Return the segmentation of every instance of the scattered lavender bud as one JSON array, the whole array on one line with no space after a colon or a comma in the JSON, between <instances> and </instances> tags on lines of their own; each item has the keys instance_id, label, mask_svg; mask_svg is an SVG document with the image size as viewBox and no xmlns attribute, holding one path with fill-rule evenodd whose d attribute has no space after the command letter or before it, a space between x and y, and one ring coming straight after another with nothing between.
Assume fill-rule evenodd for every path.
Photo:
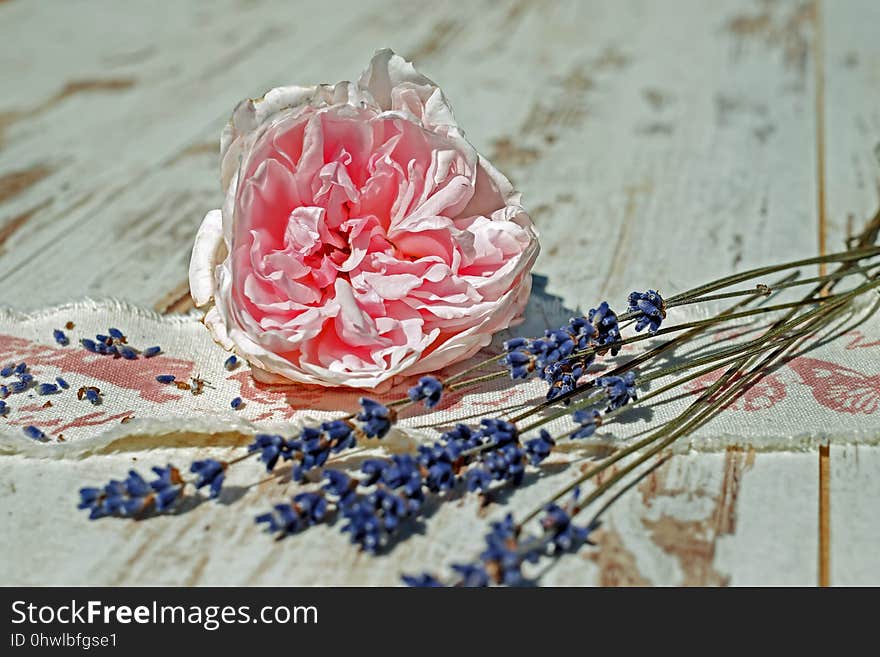
<instances>
[{"instance_id":1,"label":"scattered lavender bud","mask_svg":"<svg viewBox=\"0 0 880 657\"><path fill-rule=\"evenodd\" d=\"M11 393L7 385L0 385L0 399L2 399L8 397Z\"/></svg>"},{"instance_id":2,"label":"scattered lavender bud","mask_svg":"<svg viewBox=\"0 0 880 657\"><path fill-rule=\"evenodd\" d=\"M109 328L108 331L109 335L114 339L119 340L124 340L125 336L119 329L113 328Z\"/></svg>"},{"instance_id":3,"label":"scattered lavender bud","mask_svg":"<svg viewBox=\"0 0 880 657\"><path fill-rule=\"evenodd\" d=\"M555 444L554 440L547 430L541 429L538 437L527 441L524 444L527 457L532 465L537 465L549 456Z\"/></svg>"},{"instance_id":4,"label":"scattered lavender bud","mask_svg":"<svg viewBox=\"0 0 880 657\"><path fill-rule=\"evenodd\" d=\"M118 348L119 354L125 359L130 360L134 360L138 359L138 354L136 350L129 346L124 345Z\"/></svg>"},{"instance_id":5,"label":"scattered lavender bud","mask_svg":"<svg viewBox=\"0 0 880 657\"><path fill-rule=\"evenodd\" d=\"M26 363L24 362L20 362L14 369L14 373L18 375L22 375L23 374L27 371L28 367Z\"/></svg>"},{"instance_id":6,"label":"scattered lavender bud","mask_svg":"<svg viewBox=\"0 0 880 657\"><path fill-rule=\"evenodd\" d=\"M306 492L296 495L293 499L293 504L278 504L274 506L274 511L260 515L255 518L256 523L266 523L269 533L279 533L278 538L295 533L301 529L320 523L326 518L328 505L326 499L321 493L311 492Z\"/></svg>"},{"instance_id":7,"label":"scattered lavender bud","mask_svg":"<svg viewBox=\"0 0 880 657\"><path fill-rule=\"evenodd\" d=\"M100 404L101 400L101 394L97 389L93 388L87 388L84 395L87 400L94 405Z\"/></svg>"},{"instance_id":8,"label":"scattered lavender bud","mask_svg":"<svg viewBox=\"0 0 880 657\"><path fill-rule=\"evenodd\" d=\"M351 505L356 499L357 480L350 477L345 473L341 471L332 469L325 469L323 473L326 483L321 489L336 497L336 503L338 507L345 507Z\"/></svg>"},{"instance_id":9,"label":"scattered lavender bud","mask_svg":"<svg viewBox=\"0 0 880 657\"><path fill-rule=\"evenodd\" d=\"M53 332L53 336L56 342L57 343L62 346L66 346L69 344L69 340L63 331L56 329Z\"/></svg>"},{"instance_id":10,"label":"scattered lavender bud","mask_svg":"<svg viewBox=\"0 0 880 657\"><path fill-rule=\"evenodd\" d=\"M231 401L231 405L232 409L236 410L240 409L243 405L244 403L241 397L236 397Z\"/></svg>"},{"instance_id":11,"label":"scattered lavender bud","mask_svg":"<svg viewBox=\"0 0 880 657\"><path fill-rule=\"evenodd\" d=\"M155 502L156 510L161 512L166 510L172 506L178 500L183 488L184 482L177 468L170 464L166 468L156 467L151 468L159 478L149 483L151 487L156 493Z\"/></svg>"},{"instance_id":12,"label":"scattered lavender bud","mask_svg":"<svg viewBox=\"0 0 880 657\"><path fill-rule=\"evenodd\" d=\"M429 573L423 573L419 575L402 575L402 580L407 587L424 588L443 587L443 584L435 577Z\"/></svg>"},{"instance_id":13,"label":"scattered lavender bud","mask_svg":"<svg viewBox=\"0 0 880 657\"><path fill-rule=\"evenodd\" d=\"M115 357L119 357L119 352L116 346L111 344L106 344L102 342L98 342L96 345L96 352L103 355L111 355Z\"/></svg>"},{"instance_id":14,"label":"scattered lavender bud","mask_svg":"<svg viewBox=\"0 0 880 657\"><path fill-rule=\"evenodd\" d=\"M69 384L61 377L56 377L56 382L59 387L63 389L67 389L69 388Z\"/></svg>"},{"instance_id":15,"label":"scattered lavender bud","mask_svg":"<svg viewBox=\"0 0 880 657\"><path fill-rule=\"evenodd\" d=\"M170 464L166 467L153 467L152 470L158 477L148 483L137 471L130 470L125 480L113 480L101 487L88 487L80 489L79 509L89 509L89 520L114 515L129 517L138 514L153 506L160 512L167 510L179 499L185 484L177 468Z\"/></svg>"},{"instance_id":16,"label":"scattered lavender bud","mask_svg":"<svg viewBox=\"0 0 880 657\"><path fill-rule=\"evenodd\" d=\"M34 440L38 440L42 441L47 439L45 433L35 426L29 425L22 428L25 435Z\"/></svg>"},{"instance_id":17,"label":"scattered lavender bud","mask_svg":"<svg viewBox=\"0 0 880 657\"><path fill-rule=\"evenodd\" d=\"M102 488L83 488L79 490L80 496L79 509L90 509L89 519L91 520L110 515L133 516L143 511L156 500L151 485L146 482L140 474L132 469L124 481L112 480Z\"/></svg>"},{"instance_id":18,"label":"scattered lavender bud","mask_svg":"<svg viewBox=\"0 0 880 657\"><path fill-rule=\"evenodd\" d=\"M40 395L45 395L54 394L60 391L57 385L50 383L42 383L37 386L37 393Z\"/></svg>"},{"instance_id":19,"label":"scattered lavender bud","mask_svg":"<svg viewBox=\"0 0 880 657\"><path fill-rule=\"evenodd\" d=\"M151 358L161 353L161 347L157 346L153 346L148 348L144 350L142 354L144 358Z\"/></svg>"},{"instance_id":20,"label":"scattered lavender bud","mask_svg":"<svg viewBox=\"0 0 880 657\"><path fill-rule=\"evenodd\" d=\"M599 346L611 344L620 340L620 336L618 320L616 313L610 308L608 303L603 301L596 309L591 309L587 316L588 321L592 324L596 331L595 340ZM620 345L616 345L610 349L612 356L616 356L620 349Z\"/></svg>"},{"instance_id":21,"label":"scattered lavender bud","mask_svg":"<svg viewBox=\"0 0 880 657\"><path fill-rule=\"evenodd\" d=\"M545 508L545 514L540 522L544 531L552 535L551 550L554 554L573 551L585 543L589 543L589 535L597 525L583 527L577 526L573 523L571 517L567 511L559 506L552 503Z\"/></svg>"},{"instance_id":22,"label":"scattered lavender bud","mask_svg":"<svg viewBox=\"0 0 880 657\"><path fill-rule=\"evenodd\" d=\"M259 460L266 464L267 472L271 472L281 456L286 460L292 458L293 450L301 445L299 441L287 441L281 435L267 434L256 434L253 441L248 447L248 452L260 451L260 455Z\"/></svg>"},{"instance_id":23,"label":"scattered lavender bud","mask_svg":"<svg viewBox=\"0 0 880 657\"><path fill-rule=\"evenodd\" d=\"M230 355L226 360L224 364L225 369L230 371L234 369L238 366L239 362L238 358L234 355Z\"/></svg>"},{"instance_id":24,"label":"scattered lavender bud","mask_svg":"<svg viewBox=\"0 0 880 657\"><path fill-rule=\"evenodd\" d=\"M489 575L484 567L480 565L470 564L452 564L452 570L456 572L461 579L461 586L469 588L480 588L489 586Z\"/></svg>"},{"instance_id":25,"label":"scattered lavender bud","mask_svg":"<svg viewBox=\"0 0 880 657\"><path fill-rule=\"evenodd\" d=\"M87 350L93 353L98 353L98 348L96 343L92 339L84 338L80 340L81 345Z\"/></svg>"},{"instance_id":26,"label":"scattered lavender bud","mask_svg":"<svg viewBox=\"0 0 880 657\"><path fill-rule=\"evenodd\" d=\"M14 365L8 365L0 369L0 376L4 377L8 377L12 375L16 366Z\"/></svg>"},{"instance_id":27,"label":"scattered lavender bud","mask_svg":"<svg viewBox=\"0 0 880 657\"><path fill-rule=\"evenodd\" d=\"M155 378L159 383L168 384L175 382L175 375L165 374L163 375L159 375Z\"/></svg>"},{"instance_id":28,"label":"scattered lavender bud","mask_svg":"<svg viewBox=\"0 0 880 657\"><path fill-rule=\"evenodd\" d=\"M0 416L5 416L8 412L9 407L8 406L5 401L0 400Z\"/></svg>"}]
</instances>

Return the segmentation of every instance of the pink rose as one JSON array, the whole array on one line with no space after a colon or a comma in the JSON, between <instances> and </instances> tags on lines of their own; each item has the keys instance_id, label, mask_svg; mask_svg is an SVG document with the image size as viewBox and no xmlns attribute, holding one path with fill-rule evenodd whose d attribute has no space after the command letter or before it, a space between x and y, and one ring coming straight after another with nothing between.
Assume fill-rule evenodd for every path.
<instances>
[{"instance_id":1,"label":"pink rose","mask_svg":"<svg viewBox=\"0 0 880 657\"><path fill-rule=\"evenodd\" d=\"M197 307L211 303L204 320L218 342L245 358L262 381L288 380L327 386L374 387L396 375L430 372L470 356L521 316L531 288L530 270L539 250L535 229L510 182L466 141L441 90L392 51L378 51L357 83L271 89L262 99L241 102L221 137L221 179L226 198L222 209L208 212L197 234L190 266L190 288Z\"/></svg>"}]
</instances>

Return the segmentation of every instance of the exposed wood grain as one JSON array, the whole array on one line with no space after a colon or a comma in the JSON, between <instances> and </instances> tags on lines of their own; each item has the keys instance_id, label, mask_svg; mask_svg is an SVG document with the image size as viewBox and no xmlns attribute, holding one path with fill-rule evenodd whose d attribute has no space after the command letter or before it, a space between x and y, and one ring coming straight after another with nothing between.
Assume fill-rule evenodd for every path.
<instances>
[{"instance_id":1,"label":"exposed wood grain","mask_svg":"<svg viewBox=\"0 0 880 657\"><path fill-rule=\"evenodd\" d=\"M52 170L48 165L42 164L37 164L29 168L13 171L0 176L0 203L8 201L23 193L33 185L44 179L50 174Z\"/></svg>"},{"instance_id":2,"label":"exposed wood grain","mask_svg":"<svg viewBox=\"0 0 880 657\"><path fill-rule=\"evenodd\" d=\"M190 293L188 280L181 283L170 292L166 297L162 299L155 305L155 309L162 314L183 313L190 311L195 307L192 299Z\"/></svg>"},{"instance_id":3,"label":"exposed wood grain","mask_svg":"<svg viewBox=\"0 0 880 657\"><path fill-rule=\"evenodd\" d=\"M110 78L102 79L82 79L72 80L66 83L63 88L56 93L52 97L46 104L50 106L55 103L60 102L74 95L83 93L104 92L112 92L130 89L135 84L135 80L131 78Z\"/></svg>"},{"instance_id":4,"label":"exposed wood grain","mask_svg":"<svg viewBox=\"0 0 880 657\"><path fill-rule=\"evenodd\" d=\"M830 582L831 511L832 513L830 494L831 480L830 449L828 445L822 445L819 450L818 464L819 490L818 508L819 522L818 581L819 586L828 587Z\"/></svg>"},{"instance_id":5,"label":"exposed wood grain","mask_svg":"<svg viewBox=\"0 0 880 657\"><path fill-rule=\"evenodd\" d=\"M0 256L5 252L5 242L19 229L36 213L51 203L51 199L47 199L42 203L7 220L0 228Z\"/></svg>"},{"instance_id":6,"label":"exposed wood grain","mask_svg":"<svg viewBox=\"0 0 880 657\"><path fill-rule=\"evenodd\" d=\"M625 495L608 513L607 524L615 534L609 539L597 538L603 551L608 540L610 555L595 554L590 557L600 567L597 584L616 578L622 582L647 581L656 585L721 585L814 584L816 575L815 558L818 532L815 511L815 457L810 454L775 454L732 449L723 454L702 454L675 457L643 479L637 486L638 495Z\"/></svg>"},{"instance_id":7,"label":"exposed wood grain","mask_svg":"<svg viewBox=\"0 0 880 657\"><path fill-rule=\"evenodd\" d=\"M819 254L825 254L827 250L827 198L826 159L825 82L824 25L822 20L821 1L815 0L812 13L816 35L814 47L814 96L815 100L817 203L817 238ZM818 457L818 472L819 484L818 513L819 519L818 582L819 586L827 587L830 583L830 518L831 514L829 488L829 450L827 445L820 447ZM821 275L826 273L827 267L823 262L818 268Z\"/></svg>"},{"instance_id":8,"label":"exposed wood grain","mask_svg":"<svg viewBox=\"0 0 880 657\"><path fill-rule=\"evenodd\" d=\"M600 586L651 586L651 581L644 577L637 567L635 557L625 546L619 533L612 528L606 526L598 531L594 539L598 549L587 552L588 557L595 562L599 570L599 576L596 584Z\"/></svg>"}]
</instances>

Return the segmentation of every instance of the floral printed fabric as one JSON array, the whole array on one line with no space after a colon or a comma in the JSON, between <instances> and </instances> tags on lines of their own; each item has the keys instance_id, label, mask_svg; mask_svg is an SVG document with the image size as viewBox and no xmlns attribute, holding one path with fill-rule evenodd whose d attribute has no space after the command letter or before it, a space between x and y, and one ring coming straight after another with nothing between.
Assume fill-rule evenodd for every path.
<instances>
[{"instance_id":1,"label":"floral printed fabric","mask_svg":"<svg viewBox=\"0 0 880 657\"><path fill-rule=\"evenodd\" d=\"M83 301L27 315L8 310L0 313L0 367L25 361L37 384L63 378L70 388L41 396L35 387L6 397L7 414L0 418L0 452L51 455L86 452L128 435L146 436L189 431L208 434L235 431L249 434L259 429L293 432L306 418L325 419L356 407L360 392L295 385L276 386L255 382L245 362L230 370L223 366L229 354L215 344L196 316L166 317L116 301ZM748 444L758 449L801 449L820 442L880 443L880 318L874 316L828 341L820 335L807 342L793 358L778 366L687 439L679 446L708 450ZM524 405L543 398L547 386L538 380L520 381L501 379L472 390L445 394L437 410L424 416L420 405L403 413L397 437L428 441L435 433L425 425L446 427L458 421L475 422L476 418L520 412ZM641 432L678 413L720 375L716 371L691 382L644 408L635 407L618 421L601 427L588 442L616 441ZM131 346L142 350L158 344L163 350L156 356L131 360L93 353L82 347L80 339L106 333L111 326L122 330ZM516 333L526 335L537 333L544 322L566 321L558 305L535 296L527 311L527 321ZM678 361L752 335L729 330L709 334L674 354ZM499 351L501 341L510 335L499 334L492 345L463 365L435 373L440 378ZM381 399L401 398L418 377L403 377ZM94 404L77 392L85 386L100 389L100 403ZM574 426L567 417L547 425L550 432L558 434ZM23 429L34 425L47 437L41 441L28 437ZM625 346L617 359L630 357L646 343ZM678 308L671 313L669 324L693 318ZM159 375L172 375L187 386L157 382ZM58 344L52 334L63 329L70 344ZM237 396L244 402L237 411L230 404ZM205 381L200 394L194 394L197 379Z\"/></svg>"}]
</instances>

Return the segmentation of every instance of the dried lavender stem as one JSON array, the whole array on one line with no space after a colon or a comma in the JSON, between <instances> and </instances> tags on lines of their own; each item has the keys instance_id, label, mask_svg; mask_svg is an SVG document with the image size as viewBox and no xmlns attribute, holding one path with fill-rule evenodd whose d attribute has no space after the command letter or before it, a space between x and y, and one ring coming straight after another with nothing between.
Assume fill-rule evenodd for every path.
<instances>
[{"instance_id":1,"label":"dried lavender stem","mask_svg":"<svg viewBox=\"0 0 880 657\"><path fill-rule=\"evenodd\" d=\"M757 294L767 296L784 289L797 287L812 283L830 281L861 273L866 273L877 268L877 262L866 266L846 271L836 270L831 274L801 279L792 282L772 285L757 284L756 288L696 297L676 302L666 302L667 309L684 305L689 305L707 302Z\"/></svg>"},{"instance_id":2,"label":"dried lavender stem","mask_svg":"<svg viewBox=\"0 0 880 657\"><path fill-rule=\"evenodd\" d=\"M685 304L687 300L715 290L758 277L789 269L815 264L855 261L880 254L880 247L869 247L820 256L816 256L771 266L767 266L750 270L726 277L686 291L667 299L667 307ZM503 358L505 354L499 354L474 365L446 379L447 385ZM625 321L633 318L637 313L625 313L618 316L619 321ZM841 277L849 274L836 274L814 277L818 281L826 280L834 276Z\"/></svg>"},{"instance_id":3,"label":"dried lavender stem","mask_svg":"<svg viewBox=\"0 0 880 657\"><path fill-rule=\"evenodd\" d=\"M775 343L769 342L789 330L810 320L821 310L826 310L828 306L823 306L775 328L771 329L760 337L742 344L723 349L713 354L678 365L660 369L656 372L640 376L636 380L636 384L643 384L652 380L666 377L680 371L684 371L709 364L707 368L675 381L647 394L635 403L643 403L648 400L698 377L716 370L745 356L757 355L773 347ZM591 396L570 407L558 411L522 428L523 433L533 430L556 419L568 415L574 411L594 404L596 400ZM864 284L851 293L824 298L830 300L827 305L837 307L867 290L880 285L880 280L869 284ZM631 404L606 414L606 418L631 406ZM797 337L810 329L806 328L796 333Z\"/></svg>"},{"instance_id":4,"label":"dried lavender stem","mask_svg":"<svg viewBox=\"0 0 880 657\"><path fill-rule=\"evenodd\" d=\"M694 418L688 418L702 402L710 398L720 386L727 382L756 355L741 358L717 381L712 384L700 397L676 418L656 432L619 452L583 474L529 514L518 524L522 525L539 514L542 509L566 495L576 487L595 476L623 458L657 441L672 429L673 433L626 468L613 476L596 489L579 504L578 512L596 499L624 476L644 462L670 445L676 440L709 419L709 414L726 404L729 400L761 374L766 366L808 335L811 329L844 312L848 303L866 289L876 288L880 281L862 285L834 302L816 309L810 313L810 320L805 329L786 339L783 344L766 357L745 376L733 384Z\"/></svg>"},{"instance_id":5,"label":"dried lavender stem","mask_svg":"<svg viewBox=\"0 0 880 657\"><path fill-rule=\"evenodd\" d=\"M794 336L790 342L771 353L745 376L723 392L721 396L714 401L660 443L640 456L595 489L581 502L571 515L574 516L602 495L624 477L645 462L668 447L679 438L696 429L710 419L712 414L725 405L744 388L763 374L763 370L778 357L797 344L798 338ZM728 381L746 364L748 359L743 358L725 374ZM713 392L713 388L709 388L694 405L709 398ZM840 308L830 312L828 317L817 318L816 323L827 319L844 310ZM660 437L655 434L654 440Z\"/></svg>"},{"instance_id":6,"label":"dried lavender stem","mask_svg":"<svg viewBox=\"0 0 880 657\"><path fill-rule=\"evenodd\" d=\"M725 277L674 296L667 299L667 303L674 303L690 297L699 296L709 292L751 279L780 271L816 264L839 262L846 263L880 255L880 247L872 246L820 256L816 256L786 263L758 268Z\"/></svg>"}]
</instances>

